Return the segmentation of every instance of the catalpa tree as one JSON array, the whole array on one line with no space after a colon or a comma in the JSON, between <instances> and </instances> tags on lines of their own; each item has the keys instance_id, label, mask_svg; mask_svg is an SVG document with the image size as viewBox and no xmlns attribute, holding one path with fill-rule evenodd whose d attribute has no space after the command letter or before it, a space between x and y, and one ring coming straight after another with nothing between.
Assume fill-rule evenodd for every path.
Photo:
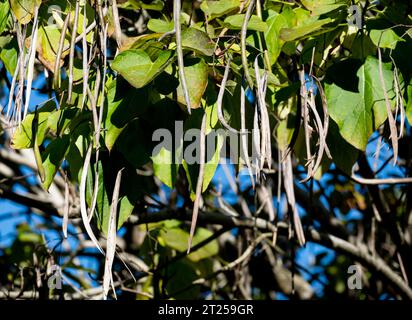
<instances>
[{"instance_id":1,"label":"catalpa tree","mask_svg":"<svg viewBox=\"0 0 412 320\"><path fill-rule=\"evenodd\" d=\"M350 297L354 299L412 298L409 280L412 275L411 153L412 87L412 27L411 4L395 1L304 0L300 1L251 0L151 0L0 0L1 135L0 162L0 297L15 299L160 299L226 299L327 298Z\"/></svg>"}]
</instances>

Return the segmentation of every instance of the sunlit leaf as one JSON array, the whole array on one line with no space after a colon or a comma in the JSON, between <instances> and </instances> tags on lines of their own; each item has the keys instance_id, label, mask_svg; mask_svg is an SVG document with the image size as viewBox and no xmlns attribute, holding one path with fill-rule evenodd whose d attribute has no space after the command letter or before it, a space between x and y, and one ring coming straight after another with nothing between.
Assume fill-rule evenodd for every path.
<instances>
[{"instance_id":1,"label":"sunlit leaf","mask_svg":"<svg viewBox=\"0 0 412 320\"><path fill-rule=\"evenodd\" d=\"M357 74L359 81L358 92L347 91L339 87L335 84L325 86L325 92L328 99L329 109L330 115L339 127L339 131L343 138L349 143L360 150L365 150L368 141L373 131L381 125L387 119L387 114L385 100L379 76L379 63L377 59L369 56L366 61L358 71ZM383 63L382 65L385 84L389 98L393 98L394 94L392 88L393 84L393 74L391 70L391 63Z\"/></svg>"},{"instance_id":2,"label":"sunlit leaf","mask_svg":"<svg viewBox=\"0 0 412 320\"><path fill-rule=\"evenodd\" d=\"M10 0L11 8L13 12L13 13L17 19L21 24L27 24L31 21L34 16L35 7L36 7L40 6L41 2L41 0Z\"/></svg>"},{"instance_id":3,"label":"sunlit leaf","mask_svg":"<svg viewBox=\"0 0 412 320\"><path fill-rule=\"evenodd\" d=\"M152 61L147 53L141 49L132 49L121 52L119 55L118 54L112 64L112 68L116 71L132 85L136 88L141 88L150 82L164 70L171 55L170 51L163 51L156 60Z\"/></svg>"},{"instance_id":4,"label":"sunlit leaf","mask_svg":"<svg viewBox=\"0 0 412 320\"><path fill-rule=\"evenodd\" d=\"M215 46L211 40L206 33L197 29L193 28L187 28L182 34L182 44L183 48L193 50L199 53L204 55L209 56L213 55Z\"/></svg>"},{"instance_id":5,"label":"sunlit leaf","mask_svg":"<svg viewBox=\"0 0 412 320\"><path fill-rule=\"evenodd\" d=\"M280 38L285 41L292 41L304 38L309 36L315 33L318 34L329 31L329 29L321 28L325 25L334 21L330 18L326 18L321 20L315 21L311 23L302 25L292 28L284 28L280 30Z\"/></svg>"},{"instance_id":6,"label":"sunlit leaf","mask_svg":"<svg viewBox=\"0 0 412 320\"><path fill-rule=\"evenodd\" d=\"M241 29L244 21L245 15L243 14L238 14L236 15L232 15L227 17L224 21L224 22L230 29L239 30ZM251 30L264 32L268 29L266 23L261 20L258 16L254 15L252 15L248 23L248 30Z\"/></svg>"},{"instance_id":7,"label":"sunlit leaf","mask_svg":"<svg viewBox=\"0 0 412 320\"><path fill-rule=\"evenodd\" d=\"M165 33L173 30L174 29L174 25L173 21L167 21L159 19L150 19L147 25L148 29L154 32L159 33Z\"/></svg>"},{"instance_id":8,"label":"sunlit leaf","mask_svg":"<svg viewBox=\"0 0 412 320\"><path fill-rule=\"evenodd\" d=\"M188 241L189 233L179 228L169 228L166 230L161 230L159 236L164 241L165 245L175 250L183 252L187 250ZM218 245L216 240L210 242L206 245L188 255L189 259L194 262L197 262L203 259L208 258L217 254L218 252ZM193 239L193 246L203 241L213 235L212 232L204 228L197 228L196 232Z\"/></svg>"},{"instance_id":9,"label":"sunlit leaf","mask_svg":"<svg viewBox=\"0 0 412 320\"><path fill-rule=\"evenodd\" d=\"M302 4L309 10L310 10L313 15L321 15L340 8L349 4L351 2L347 0L302 0Z\"/></svg>"},{"instance_id":10,"label":"sunlit leaf","mask_svg":"<svg viewBox=\"0 0 412 320\"><path fill-rule=\"evenodd\" d=\"M202 2L200 7L203 12L207 15L209 19L212 19L223 16L223 15L227 14L236 10L240 7L240 0L229 0L219 1L211 0L207 0Z\"/></svg>"},{"instance_id":11,"label":"sunlit leaf","mask_svg":"<svg viewBox=\"0 0 412 320\"><path fill-rule=\"evenodd\" d=\"M400 37L391 29L379 30L375 30L375 29L370 31L370 37L372 41L375 45L380 47L383 48L395 49L396 45L398 41L406 41Z\"/></svg>"}]
</instances>

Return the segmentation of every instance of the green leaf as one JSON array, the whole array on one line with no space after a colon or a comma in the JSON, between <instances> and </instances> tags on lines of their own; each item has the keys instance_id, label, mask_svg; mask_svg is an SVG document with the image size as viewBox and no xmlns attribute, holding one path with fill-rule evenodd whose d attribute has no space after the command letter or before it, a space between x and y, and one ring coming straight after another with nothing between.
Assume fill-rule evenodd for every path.
<instances>
[{"instance_id":1,"label":"green leaf","mask_svg":"<svg viewBox=\"0 0 412 320\"><path fill-rule=\"evenodd\" d=\"M208 82L208 66L203 59L199 58L194 58L190 59L186 59L184 62L185 65L184 70L192 109L195 109L200 107L201 100L206 89ZM177 101L183 105L187 105L184 97L183 90L180 84L177 89Z\"/></svg>"},{"instance_id":2,"label":"green leaf","mask_svg":"<svg viewBox=\"0 0 412 320\"><path fill-rule=\"evenodd\" d=\"M407 90L407 96L408 98L405 109L405 114L408 121L409 125L412 125L412 81L407 87L406 92Z\"/></svg>"},{"instance_id":3,"label":"green leaf","mask_svg":"<svg viewBox=\"0 0 412 320\"><path fill-rule=\"evenodd\" d=\"M149 3L145 3L146 1L145 2L140 0L128 0L129 3L136 9L143 9L156 11L160 11L163 9L164 5L164 1L162 0L154 0Z\"/></svg>"},{"instance_id":4,"label":"green leaf","mask_svg":"<svg viewBox=\"0 0 412 320\"><path fill-rule=\"evenodd\" d=\"M35 114L33 113L29 113L21 124L20 128L17 128L13 135L11 142L11 146L16 149L25 149L33 147L34 143L32 132L32 125ZM39 116L38 121L37 137L36 135L38 145L41 145L44 139L48 129L50 128L49 119L53 111L55 111L56 107L55 103L52 101L50 101L37 111Z\"/></svg>"},{"instance_id":5,"label":"green leaf","mask_svg":"<svg viewBox=\"0 0 412 320\"><path fill-rule=\"evenodd\" d=\"M177 299L182 299L186 300L195 299L199 296L200 292L200 286L196 285L192 285L193 281L199 278L196 268L199 264L195 264L187 259L182 259L171 264L166 270L167 276L164 277L168 279L166 285L166 289L168 293L172 295L172 298ZM181 289L185 288L185 290Z\"/></svg>"},{"instance_id":6,"label":"green leaf","mask_svg":"<svg viewBox=\"0 0 412 320\"><path fill-rule=\"evenodd\" d=\"M174 29L174 25L173 21L167 21L160 19L150 19L147 25L147 28L151 31L155 32L156 33L165 33L173 30Z\"/></svg>"},{"instance_id":7,"label":"green leaf","mask_svg":"<svg viewBox=\"0 0 412 320\"><path fill-rule=\"evenodd\" d=\"M179 85L179 80L176 76L172 74L173 72L173 67L172 69L170 65L166 70L159 75L154 81L154 86L157 92L163 95L169 95L175 92L177 88Z\"/></svg>"},{"instance_id":8,"label":"green leaf","mask_svg":"<svg viewBox=\"0 0 412 320\"><path fill-rule=\"evenodd\" d=\"M202 192L206 191L216 171L220 158L220 151L223 145L224 139L225 138L219 130L215 130L206 135L206 162L205 164L203 181ZM192 200L195 198L195 191L199 174L199 163L192 163L188 164L184 159L182 163L189 183L190 193ZM192 128L199 128L203 113L200 109L193 113L189 119L185 124L185 129L186 131ZM186 141L184 152L191 152L192 143L195 147L193 151L193 157L198 156L200 151L198 143L198 139L194 138L190 141ZM210 110L206 111L207 115L207 121L209 127L216 116L217 109L210 105ZM187 154L182 157L187 159Z\"/></svg>"},{"instance_id":9,"label":"green leaf","mask_svg":"<svg viewBox=\"0 0 412 320\"><path fill-rule=\"evenodd\" d=\"M70 141L70 135L65 135L61 138L57 138L50 143L42 155L43 165L45 172L45 179L42 185L45 190L48 190L56 174L58 169L61 165L65 157L69 147Z\"/></svg>"},{"instance_id":10,"label":"green leaf","mask_svg":"<svg viewBox=\"0 0 412 320\"><path fill-rule=\"evenodd\" d=\"M6 28L9 16L10 8L8 0L0 0L0 34L2 34L5 29Z\"/></svg>"},{"instance_id":11,"label":"green leaf","mask_svg":"<svg viewBox=\"0 0 412 320\"><path fill-rule=\"evenodd\" d=\"M118 137L124 129L130 120L144 113L147 109L149 105L148 90L145 88L137 89L131 86L125 81L121 79L117 79L117 81L113 81L109 86L106 102L107 104L107 112L104 116L104 120L103 121L105 130L104 130L103 134L106 146L110 151L113 147Z\"/></svg>"},{"instance_id":12,"label":"green leaf","mask_svg":"<svg viewBox=\"0 0 412 320\"><path fill-rule=\"evenodd\" d=\"M61 35L61 31L57 25L48 25L39 27L38 36L37 49L41 62L46 65L49 70L54 70L54 67L59 46L60 39ZM64 57L69 54L69 50L67 50L62 52L60 64L61 63L62 65ZM68 38L66 37L64 41L64 46L67 47L70 43Z\"/></svg>"},{"instance_id":13,"label":"green leaf","mask_svg":"<svg viewBox=\"0 0 412 320\"><path fill-rule=\"evenodd\" d=\"M387 119L387 114L385 100L379 75L379 63L377 59L372 57L368 57L357 73L359 79L358 92L346 91L334 84L325 86L325 91L328 101L330 115L336 123L343 138L349 143L360 150L365 150L369 138L373 131L379 127ZM383 63L382 66L385 86L388 91L388 96L392 100L394 95L392 90L393 76L391 69L391 63Z\"/></svg>"},{"instance_id":14,"label":"green leaf","mask_svg":"<svg viewBox=\"0 0 412 320\"><path fill-rule=\"evenodd\" d=\"M1 60L4 64L8 72L12 75L14 75L17 64L17 62L19 55L19 51L17 41L15 38L5 45L5 46L1 51L0 58Z\"/></svg>"},{"instance_id":15,"label":"green leaf","mask_svg":"<svg viewBox=\"0 0 412 320\"><path fill-rule=\"evenodd\" d=\"M348 5L351 1L343 0L301 0L302 4L314 15L318 16L332 11L344 6Z\"/></svg>"},{"instance_id":16,"label":"green leaf","mask_svg":"<svg viewBox=\"0 0 412 320\"><path fill-rule=\"evenodd\" d=\"M396 45L398 41L405 41L404 39L400 37L391 29L379 30L374 30L376 29L372 30L371 30L369 35L373 43L378 47L384 48L395 49Z\"/></svg>"},{"instance_id":17,"label":"green leaf","mask_svg":"<svg viewBox=\"0 0 412 320\"><path fill-rule=\"evenodd\" d=\"M153 80L158 75L162 72L167 65L171 56L171 51L163 51L155 61L153 62L147 53L141 49L133 49L124 51L117 55L112 64L112 68L116 71L132 85L136 88L141 88Z\"/></svg>"},{"instance_id":18,"label":"green leaf","mask_svg":"<svg viewBox=\"0 0 412 320\"><path fill-rule=\"evenodd\" d=\"M201 9L205 14L208 18L210 20L215 18L220 17L231 12L239 9L240 5L240 0L225 0L221 1L209 0L205 0L207 1L203 1L200 7Z\"/></svg>"},{"instance_id":19,"label":"green leaf","mask_svg":"<svg viewBox=\"0 0 412 320\"><path fill-rule=\"evenodd\" d=\"M19 22L19 23L24 24L24 25L29 23L32 19L34 15L35 6L40 6L41 2L41 0L10 0L11 8L13 12L13 13Z\"/></svg>"},{"instance_id":20,"label":"green leaf","mask_svg":"<svg viewBox=\"0 0 412 320\"><path fill-rule=\"evenodd\" d=\"M235 15L229 16L224 20L224 22L228 27L229 29L240 30L241 30L245 16L245 14L239 14ZM248 23L248 25L247 29L250 30L265 32L267 30L267 26L266 23L261 20L258 16L254 15L252 15Z\"/></svg>"},{"instance_id":21,"label":"green leaf","mask_svg":"<svg viewBox=\"0 0 412 320\"><path fill-rule=\"evenodd\" d=\"M120 151L129 163L136 168L139 168L150 161L150 153L148 144L151 140L151 136L144 129L144 125L142 120L136 119L131 121L121 133L117 139L115 144L115 148Z\"/></svg>"},{"instance_id":22,"label":"green leaf","mask_svg":"<svg viewBox=\"0 0 412 320\"><path fill-rule=\"evenodd\" d=\"M330 121L327 139L327 144L331 154L332 159L336 166L348 175L352 175L352 167L356 162L359 155L359 151L344 139L342 137L339 132L339 129L336 123L332 120Z\"/></svg>"},{"instance_id":23,"label":"green leaf","mask_svg":"<svg viewBox=\"0 0 412 320\"><path fill-rule=\"evenodd\" d=\"M279 119L279 124L276 129L277 142L280 149L284 150L288 147L294 132L296 124L297 95L296 93L298 89L297 85L292 85L285 88L280 89L275 95L275 107L278 113L277 116Z\"/></svg>"},{"instance_id":24,"label":"green leaf","mask_svg":"<svg viewBox=\"0 0 412 320\"><path fill-rule=\"evenodd\" d=\"M282 14L277 14L270 17L265 23L269 26L265 32L265 39L268 50L269 58L272 66L275 63L281 51L282 45L283 47L284 41L280 37L280 30L288 26L286 19Z\"/></svg>"},{"instance_id":25,"label":"green leaf","mask_svg":"<svg viewBox=\"0 0 412 320\"><path fill-rule=\"evenodd\" d=\"M280 38L285 41L293 41L305 38L310 36L314 34L320 34L329 31L329 29L321 28L326 24L331 23L333 20L330 18L315 21L307 24L303 24L296 27L290 28L282 28L280 31Z\"/></svg>"},{"instance_id":26,"label":"green leaf","mask_svg":"<svg viewBox=\"0 0 412 320\"><path fill-rule=\"evenodd\" d=\"M199 53L208 56L213 56L215 46L209 37L206 33L200 30L190 27L182 32L182 44L183 48L192 50Z\"/></svg>"},{"instance_id":27,"label":"green leaf","mask_svg":"<svg viewBox=\"0 0 412 320\"><path fill-rule=\"evenodd\" d=\"M110 171L110 162L100 161L98 165L99 171L98 189L96 207L97 211L96 222L98 228L107 236L108 226L110 218L110 207L112 200L113 187L110 183L112 179L110 179L110 174L117 173L116 171ZM117 221L117 230L119 230L123 224L132 213L134 206L130 202L126 196L121 195L119 198ZM91 192L94 186L94 181L90 178L91 183L88 186L88 191L90 195L88 199L89 205L91 205Z\"/></svg>"},{"instance_id":28,"label":"green leaf","mask_svg":"<svg viewBox=\"0 0 412 320\"><path fill-rule=\"evenodd\" d=\"M202 192L205 192L213 178L220 160L220 151L223 145L224 139L225 138L221 135L217 135L215 143L215 148L213 153L211 159L208 159L205 165ZM191 194L192 199L194 199L197 180L191 179L194 183L191 184L192 191ZM208 139L209 141L214 138L212 137L207 137L207 141Z\"/></svg>"},{"instance_id":29,"label":"green leaf","mask_svg":"<svg viewBox=\"0 0 412 320\"><path fill-rule=\"evenodd\" d=\"M179 228L169 228L163 229L159 232L159 237L161 237L165 245L175 250L183 252L187 250L189 234L188 232ZM206 245L199 249L189 254L188 257L192 262L197 262L203 259L209 258L217 254L218 254L218 244L216 240L213 240ZM213 235L213 233L207 229L203 228L197 228L193 239L193 243L192 247L203 241Z\"/></svg>"},{"instance_id":30,"label":"green leaf","mask_svg":"<svg viewBox=\"0 0 412 320\"><path fill-rule=\"evenodd\" d=\"M166 185L173 190L175 184L178 172L179 165L181 161L177 162L178 154L173 155L172 151L169 150L163 147L157 155L152 155L153 167L154 174L158 178Z\"/></svg>"}]
</instances>

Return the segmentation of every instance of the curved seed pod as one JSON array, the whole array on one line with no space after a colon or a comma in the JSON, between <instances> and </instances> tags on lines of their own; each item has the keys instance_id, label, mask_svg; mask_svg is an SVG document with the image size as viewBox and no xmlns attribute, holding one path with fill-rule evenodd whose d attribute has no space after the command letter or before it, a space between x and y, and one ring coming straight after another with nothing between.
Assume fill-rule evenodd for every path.
<instances>
[{"instance_id":1,"label":"curved seed pod","mask_svg":"<svg viewBox=\"0 0 412 320\"><path fill-rule=\"evenodd\" d=\"M228 78L230 67L231 58L229 58L226 65L225 70L224 76L222 80L217 100L217 108L218 118L219 120L225 128L234 133L240 133L240 132L230 126L225 120L223 114L223 108L222 103L223 105L223 99L225 91L226 83Z\"/></svg>"}]
</instances>

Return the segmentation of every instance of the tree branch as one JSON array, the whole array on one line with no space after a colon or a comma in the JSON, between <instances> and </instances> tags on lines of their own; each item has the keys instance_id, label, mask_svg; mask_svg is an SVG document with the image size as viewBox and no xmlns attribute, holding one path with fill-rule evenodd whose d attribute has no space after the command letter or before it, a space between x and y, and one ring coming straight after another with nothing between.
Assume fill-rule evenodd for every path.
<instances>
[{"instance_id":1,"label":"tree branch","mask_svg":"<svg viewBox=\"0 0 412 320\"><path fill-rule=\"evenodd\" d=\"M382 276L382 278L398 289L403 296L412 299L412 290L397 273L390 268L383 259L377 256L373 256L368 253L367 249L358 245L356 246L347 241L330 234L321 233L311 227L307 235L309 241L314 242L348 255L363 264L375 273ZM275 232L276 227L273 223L261 218L248 219L250 218L228 216L221 213L211 212L200 212L198 219L199 223L208 224L218 224L225 227L236 228L234 227L251 229L256 228L263 232ZM191 221L190 211L163 210L157 213L150 213L139 216L141 217L134 216L130 217L129 222L139 225L173 219L184 221ZM278 232L283 232L282 236L287 236L288 224L281 222L277 224Z\"/></svg>"}]
</instances>

